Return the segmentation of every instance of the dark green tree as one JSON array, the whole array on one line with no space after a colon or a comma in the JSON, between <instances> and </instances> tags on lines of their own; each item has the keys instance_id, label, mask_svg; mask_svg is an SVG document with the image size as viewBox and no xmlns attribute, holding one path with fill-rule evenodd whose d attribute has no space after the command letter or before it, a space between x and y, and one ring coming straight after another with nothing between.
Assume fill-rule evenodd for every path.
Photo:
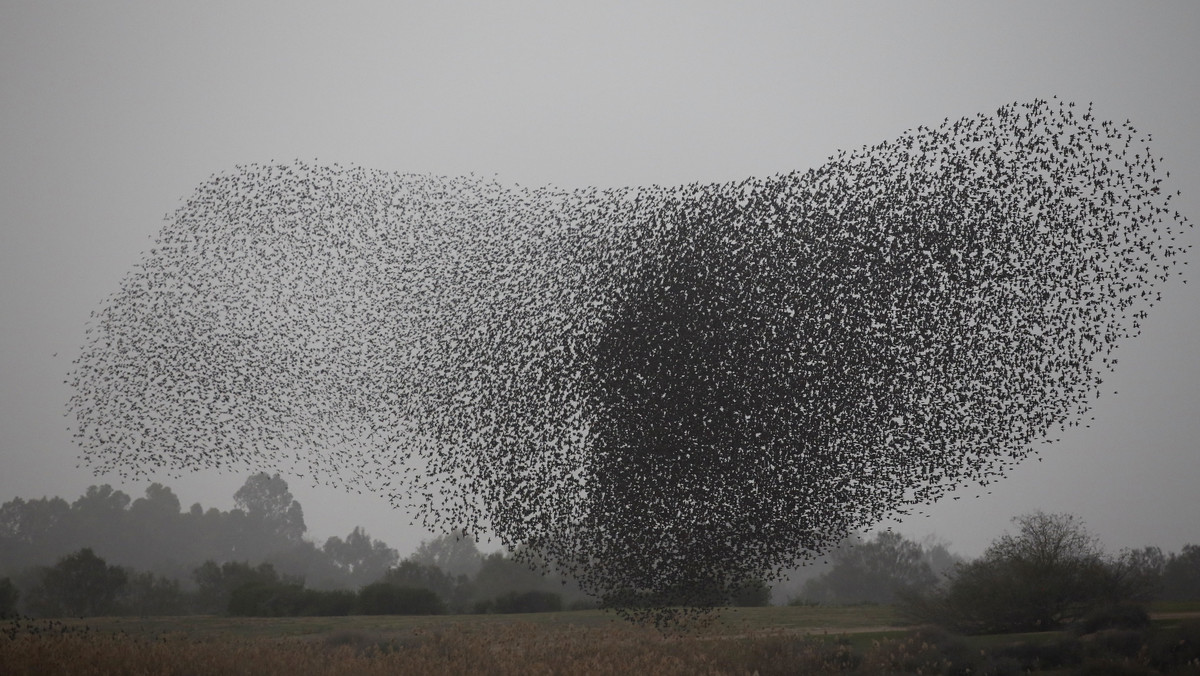
<instances>
[{"instance_id":1,"label":"dark green tree","mask_svg":"<svg viewBox=\"0 0 1200 676\"><path fill-rule=\"evenodd\" d=\"M456 578L463 575L473 577L478 573L482 565L484 557L479 551L474 538L468 535L454 534L444 534L427 541L423 541L410 558L416 563L435 566L451 576Z\"/></svg>"},{"instance_id":2,"label":"dark green tree","mask_svg":"<svg viewBox=\"0 0 1200 676\"><path fill-rule=\"evenodd\" d=\"M104 555L109 557L130 550L134 533L127 523L127 510L131 501L130 496L122 491L113 489L110 485L89 486L85 494L71 504L71 526L74 531L74 538L77 545L91 548L99 551Z\"/></svg>"},{"instance_id":3,"label":"dark green tree","mask_svg":"<svg viewBox=\"0 0 1200 676\"><path fill-rule=\"evenodd\" d=\"M827 604L848 604L867 603L890 604L895 602L898 594L906 592L928 592L939 582L921 545L905 538L897 532L880 532L871 540L848 543L831 553L832 568L825 573L807 582L801 593L802 599Z\"/></svg>"},{"instance_id":4,"label":"dark green tree","mask_svg":"<svg viewBox=\"0 0 1200 676\"><path fill-rule=\"evenodd\" d=\"M423 588L432 590L445 600L451 599L454 595L456 580L441 569L435 566L418 563L410 557L389 570L379 581L386 582L397 586Z\"/></svg>"},{"instance_id":5,"label":"dark green tree","mask_svg":"<svg viewBox=\"0 0 1200 676\"><path fill-rule=\"evenodd\" d=\"M1200 600L1200 545L1188 544L1183 547L1179 553L1173 553L1163 566L1162 583L1163 587L1162 596L1165 600Z\"/></svg>"},{"instance_id":6,"label":"dark green tree","mask_svg":"<svg viewBox=\"0 0 1200 676\"><path fill-rule=\"evenodd\" d=\"M468 611L477 600L475 582L466 575L452 576L437 566L420 563L413 557L409 557L388 571L380 580L397 586L431 589L444 601L449 612L459 613Z\"/></svg>"},{"instance_id":7,"label":"dark green tree","mask_svg":"<svg viewBox=\"0 0 1200 676\"><path fill-rule=\"evenodd\" d=\"M1102 609L1118 606L1133 599L1133 588L1124 581L1113 561L1105 556L1097 540L1077 517L1069 514L1047 514L1040 511L1014 518L1019 530L1014 534L1006 534L991 544L980 559L959 566L946 588L925 596L913 595L905 598L903 608L915 620L933 622L964 633L993 633L1052 630L1077 621Z\"/></svg>"},{"instance_id":8,"label":"dark green tree","mask_svg":"<svg viewBox=\"0 0 1200 676\"><path fill-rule=\"evenodd\" d=\"M363 614L372 615L424 615L443 614L446 606L434 591L424 588L398 586L387 582L378 582L363 587L359 594L360 609Z\"/></svg>"},{"instance_id":9,"label":"dark green tree","mask_svg":"<svg viewBox=\"0 0 1200 676\"><path fill-rule=\"evenodd\" d=\"M54 566L42 570L40 583L34 591L32 604L37 614L48 616L72 616L85 617L118 614L118 598L127 581L127 574L122 568L110 565L88 547L60 559Z\"/></svg>"},{"instance_id":10,"label":"dark green tree","mask_svg":"<svg viewBox=\"0 0 1200 676\"><path fill-rule=\"evenodd\" d=\"M304 589L303 585L295 583L278 583L250 582L233 589L227 608L228 614L235 616L277 617L309 615L318 614L309 607L315 607L315 597L322 593Z\"/></svg>"},{"instance_id":11,"label":"dark green tree","mask_svg":"<svg viewBox=\"0 0 1200 676\"><path fill-rule=\"evenodd\" d=\"M730 594L730 604L739 607L758 607L770 605L771 589L762 579L756 579L732 587Z\"/></svg>"},{"instance_id":12,"label":"dark green tree","mask_svg":"<svg viewBox=\"0 0 1200 676\"><path fill-rule=\"evenodd\" d=\"M377 580L396 564L399 558L398 553L381 540L373 540L362 527L357 527L344 539L335 536L328 538L323 547L324 552L348 587L357 588Z\"/></svg>"},{"instance_id":13,"label":"dark green tree","mask_svg":"<svg viewBox=\"0 0 1200 676\"><path fill-rule=\"evenodd\" d=\"M487 609L499 613L522 613L557 612L563 609L562 594L548 591L526 591L524 592L510 592L497 597Z\"/></svg>"},{"instance_id":14,"label":"dark green tree","mask_svg":"<svg viewBox=\"0 0 1200 676\"><path fill-rule=\"evenodd\" d=\"M512 592L539 591L558 591L557 587L561 587L561 583L549 578L529 565L501 552L494 552L484 558L479 571L475 577L475 590L477 599L491 599Z\"/></svg>"},{"instance_id":15,"label":"dark green tree","mask_svg":"<svg viewBox=\"0 0 1200 676\"><path fill-rule=\"evenodd\" d=\"M283 583L295 583L299 581L282 579L271 564L264 563L255 567L246 562L228 562L219 565L210 559L194 570L193 578L197 585L197 611L204 613L223 613L227 611L234 591L241 587L249 585L271 586Z\"/></svg>"},{"instance_id":16,"label":"dark green tree","mask_svg":"<svg viewBox=\"0 0 1200 676\"><path fill-rule=\"evenodd\" d=\"M273 552L266 557L266 563L270 563L281 575L304 580L309 588L327 590L340 589L345 590L352 589L356 590L363 583L355 582L347 577L344 570L335 565L323 548L308 540L304 540L289 547Z\"/></svg>"},{"instance_id":17,"label":"dark green tree","mask_svg":"<svg viewBox=\"0 0 1200 676\"><path fill-rule=\"evenodd\" d=\"M203 549L204 541L195 527L194 521L181 512L181 502L170 488L158 483L154 483L146 488L144 496L132 501L125 517L127 526L136 537L131 538L126 549L109 556L116 563L143 571L149 571L174 578L186 578L194 564L214 554Z\"/></svg>"},{"instance_id":18,"label":"dark green tree","mask_svg":"<svg viewBox=\"0 0 1200 676\"><path fill-rule=\"evenodd\" d=\"M189 598L183 591L179 580L167 578L150 572L128 570L127 581L120 596L119 606L123 614L146 616L183 615L192 612L192 605Z\"/></svg>"},{"instance_id":19,"label":"dark green tree","mask_svg":"<svg viewBox=\"0 0 1200 676\"><path fill-rule=\"evenodd\" d=\"M19 598L19 594L18 590L9 577L0 578L0 618L14 617L17 613L17 603Z\"/></svg>"},{"instance_id":20,"label":"dark green tree","mask_svg":"<svg viewBox=\"0 0 1200 676\"><path fill-rule=\"evenodd\" d=\"M44 498L27 500L16 498L0 506L0 571L15 572L33 565L48 563L74 550L75 541L71 520L71 506L61 498Z\"/></svg>"},{"instance_id":21,"label":"dark green tree","mask_svg":"<svg viewBox=\"0 0 1200 676\"><path fill-rule=\"evenodd\" d=\"M1168 559L1158 546L1148 546L1140 549L1129 549L1122 551L1110 565L1112 573L1117 583L1128 591L1129 598L1141 601L1149 601L1161 597L1163 589L1163 576Z\"/></svg>"},{"instance_id":22,"label":"dark green tree","mask_svg":"<svg viewBox=\"0 0 1200 676\"><path fill-rule=\"evenodd\" d=\"M306 530L302 508L289 491L287 483L277 474L270 476L265 473L259 473L249 477L243 486L234 494L236 510L244 513L249 531L274 547L280 544L294 544L301 540Z\"/></svg>"}]
</instances>

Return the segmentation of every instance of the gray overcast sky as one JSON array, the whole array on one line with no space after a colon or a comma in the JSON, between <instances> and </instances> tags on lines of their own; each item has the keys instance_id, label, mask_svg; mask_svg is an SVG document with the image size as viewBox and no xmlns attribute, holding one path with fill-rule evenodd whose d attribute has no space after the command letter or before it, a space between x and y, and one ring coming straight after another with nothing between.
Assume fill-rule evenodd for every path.
<instances>
[{"instance_id":1,"label":"gray overcast sky","mask_svg":"<svg viewBox=\"0 0 1200 676\"><path fill-rule=\"evenodd\" d=\"M93 483L110 482L136 497L146 489L80 469L63 413L70 393L62 381L82 343L84 323L148 247L163 220L207 176L243 163L300 158L406 172L454 175L473 172L524 185L607 186L723 181L817 166L838 149L873 144L910 128L1038 97L1095 102L1098 117L1125 120L1153 134L1185 214L1200 217L1200 2L977 3L453 2L71 2L6 0L0 4L0 500L56 494L72 499ZM1200 543L1200 365L1200 280L1167 286L1141 337L1119 350L1120 366L1094 411L1092 428L1071 428L998 485L961 490L898 528L916 537L935 532L964 554L977 554L1009 525L1010 516L1037 508L1078 513L1109 547ZM290 480L318 539L359 525L406 553L427 535L378 498L344 494ZM245 475L197 474L163 479L183 500L228 508Z\"/></svg>"}]
</instances>

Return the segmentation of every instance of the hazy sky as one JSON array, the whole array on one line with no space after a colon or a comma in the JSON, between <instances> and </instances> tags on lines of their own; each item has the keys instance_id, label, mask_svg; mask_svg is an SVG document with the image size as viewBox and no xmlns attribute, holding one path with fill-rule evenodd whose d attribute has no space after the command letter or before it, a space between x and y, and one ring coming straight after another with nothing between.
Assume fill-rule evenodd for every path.
<instances>
[{"instance_id":1,"label":"hazy sky","mask_svg":"<svg viewBox=\"0 0 1200 676\"><path fill-rule=\"evenodd\" d=\"M207 176L243 163L299 158L415 173L495 175L500 182L571 187L723 181L814 167L836 151L889 139L910 128L1038 97L1094 102L1098 117L1125 120L1152 134L1185 214L1200 217L1200 2L921 3L507 2L254 3L72 2L2 0L0 4L0 500L56 494L72 499L93 483L109 482L137 498L146 488L80 469L67 425L65 376L82 343L84 323L147 249L165 217ZM1007 527L1010 516L1036 509L1074 512L1111 548L1156 544L1171 550L1200 538L1200 278L1167 285L1140 338L1119 349L1120 364L1095 408L1092 428L1071 428L1001 483L959 491L898 528L912 536L938 533L957 551L973 556ZM345 533L358 524L407 554L426 534L380 498L344 494L288 478L316 538ZM228 508L245 475L198 473L177 479L161 476L183 500Z\"/></svg>"}]
</instances>

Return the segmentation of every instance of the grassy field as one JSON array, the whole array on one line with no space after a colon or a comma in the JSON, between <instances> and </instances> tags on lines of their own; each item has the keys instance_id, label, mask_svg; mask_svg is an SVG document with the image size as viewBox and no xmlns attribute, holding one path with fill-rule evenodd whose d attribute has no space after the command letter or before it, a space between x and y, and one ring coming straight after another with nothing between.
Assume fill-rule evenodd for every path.
<instances>
[{"instance_id":1,"label":"grassy field","mask_svg":"<svg viewBox=\"0 0 1200 676\"><path fill-rule=\"evenodd\" d=\"M19 621L0 629L0 674L250 674L298 676L309 674L610 674L737 674L1018 673L1031 668L1044 673L1075 673L1062 665L1120 659L1132 669L1150 661L1149 652L1122 654L1120 648L1081 639L1063 632L966 638L902 626L902 616L887 606L783 607L729 609L709 621L666 632L629 623L607 612L589 611L536 614L415 617L361 616L326 618L235 618L210 616ZM1142 641L1159 640L1169 650L1183 621L1183 641L1200 643L1200 624L1182 618L1200 609L1194 605L1157 609L1169 613ZM1180 673L1200 673L1200 655L1191 670Z\"/></svg>"},{"instance_id":2,"label":"grassy field","mask_svg":"<svg viewBox=\"0 0 1200 676\"><path fill-rule=\"evenodd\" d=\"M61 620L68 627L88 627L94 631L142 636L154 636L182 632L194 637L257 638L317 638L335 631L356 631L390 635L401 635L453 627L480 630L516 622L536 627L627 628L630 624L611 612L590 610L551 613L419 616L368 616L257 618L214 616L153 617L140 618L124 617ZM707 620L689 623L669 634L697 634L711 637L767 632L813 632L822 633L859 632L874 628L900 629L904 622L891 606L854 606L838 607L805 606L789 607L731 608L714 614Z\"/></svg>"}]
</instances>

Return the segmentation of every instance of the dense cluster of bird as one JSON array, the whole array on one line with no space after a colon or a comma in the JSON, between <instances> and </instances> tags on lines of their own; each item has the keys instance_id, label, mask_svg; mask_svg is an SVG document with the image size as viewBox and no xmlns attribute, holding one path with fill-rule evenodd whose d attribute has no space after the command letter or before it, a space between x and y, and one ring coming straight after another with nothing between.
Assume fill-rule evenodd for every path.
<instances>
[{"instance_id":1,"label":"dense cluster of bird","mask_svg":"<svg viewBox=\"0 0 1200 676\"><path fill-rule=\"evenodd\" d=\"M997 480L1054 429L1082 422L1119 345L1132 335L1187 249L1179 239L1190 223L1173 209L1146 135L1059 100L1038 100L906 132L894 140L836 155L816 169L730 183L600 189L522 188L472 176L451 178L294 163L247 166L210 178L172 215L141 262L95 315L71 375L73 426L85 462L99 472L182 471L210 467L271 469L384 496L434 529L493 533L531 559L573 575L591 592L644 617L783 570L830 547L851 531L936 500L954 487Z\"/></svg>"}]
</instances>

